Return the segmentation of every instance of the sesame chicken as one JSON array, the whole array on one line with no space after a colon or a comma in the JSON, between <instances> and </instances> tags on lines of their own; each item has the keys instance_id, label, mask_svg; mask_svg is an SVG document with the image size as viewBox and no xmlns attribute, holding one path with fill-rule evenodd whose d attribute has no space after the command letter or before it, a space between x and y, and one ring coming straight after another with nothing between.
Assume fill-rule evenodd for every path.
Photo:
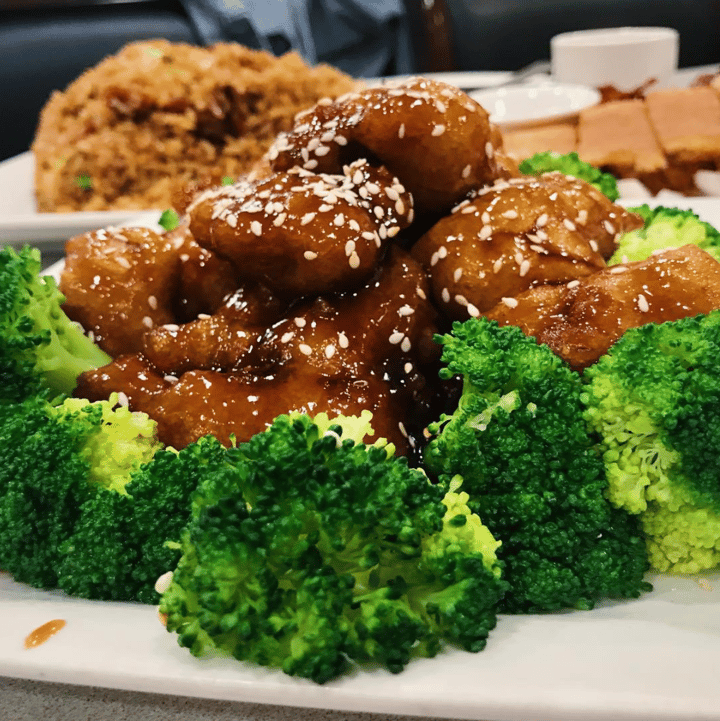
<instances>
[{"instance_id":1,"label":"sesame chicken","mask_svg":"<svg viewBox=\"0 0 720 721\"><path fill-rule=\"evenodd\" d=\"M487 312L504 297L512 297L534 286L561 283L590 275L605 267L605 261L613 252L616 238L622 233L643 225L639 217L612 203L601 193L584 181L570 178L557 173L549 173L539 177L526 177L502 181L473 192L435 225L413 246L412 253L424 266L429 275L434 299L444 314L453 319L462 320Z\"/></svg>"},{"instance_id":2,"label":"sesame chicken","mask_svg":"<svg viewBox=\"0 0 720 721\"><path fill-rule=\"evenodd\" d=\"M517 168L503 155L501 134L491 125L486 110L460 90L447 84L423 78L414 78L398 83L389 83L344 95L333 102L329 101L301 114L290 132L281 134L267 153L267 159L274 170L286 170L293 167L300 167L317 172L336 173L347 163L362 157L386 166L412 194L419 212L445 212L473 189L482 187L498 178L518 175Z\"/></svg>"},{"instance_id":3,"label":"sesame chicken","mask_svg":"<svg viewBox=\"0 0 720 721\"><path fill-rule=\"evenodd\" d=\"M577 370L582 370L597 361L627 329L651 323L660 323L704 313L720 308L720 264L707 253L693 244L656 253L646 260L613 266L563 285L537 287L511 298L506 298L487 313L487 317L505 325L515 325L548 346Z\"/></svg>"}]
</instances>

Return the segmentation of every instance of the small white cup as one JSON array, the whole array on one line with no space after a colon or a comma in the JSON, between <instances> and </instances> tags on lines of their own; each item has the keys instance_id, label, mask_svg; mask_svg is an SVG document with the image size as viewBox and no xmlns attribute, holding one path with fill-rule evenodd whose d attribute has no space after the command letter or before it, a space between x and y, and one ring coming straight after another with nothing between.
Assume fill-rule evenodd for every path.
<instances>
[{"instance_id":1,"label":"small white cup","mask_svg":"<svg viewBox=\"0 0 720 721\"><path fill-rule=\"evenodd\" d=\"M678 68L679 34L675 29L656 27L624 27L620 28L583 30L560 34L551 38L551 71L553 79L559 82L594 86L612 85L620 90L627 91L638 87L651 78L657 79L657 86L664 86Z\"/></svg>"}]
</instances>

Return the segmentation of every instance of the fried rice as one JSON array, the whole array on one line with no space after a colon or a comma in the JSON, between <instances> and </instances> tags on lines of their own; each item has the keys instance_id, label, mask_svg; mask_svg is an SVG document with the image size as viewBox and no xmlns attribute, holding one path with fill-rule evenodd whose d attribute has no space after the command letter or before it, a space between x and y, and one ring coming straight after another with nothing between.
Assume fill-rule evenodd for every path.
<instances>
[{"instance_id":1,"label":"fried rice","mask_svg":"<svg viewBox=\"0 0 720 721\"><path fill-rule=\"evenodd\" d=\"M171 206L175 194L194 184L201 186L242 175L260 158L280 130L290 129L294 115L325 97L335 98L357 87L356 80L327 65L309 66L293 51L280 57L227 42L203 48L161 40L132 43L85 72L63 91L54 92L42 110L32 149L36 160L35 191L38 211L51 212L164 208Z\"/></svg>"}]
</instances>

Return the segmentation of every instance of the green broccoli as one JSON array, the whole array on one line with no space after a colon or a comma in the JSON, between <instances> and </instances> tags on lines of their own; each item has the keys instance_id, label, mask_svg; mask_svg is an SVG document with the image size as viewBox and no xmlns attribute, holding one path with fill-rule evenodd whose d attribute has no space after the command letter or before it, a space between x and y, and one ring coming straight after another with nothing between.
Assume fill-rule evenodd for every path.
<instances>
[{"instance_id":1,"label":"green broccoli","mask_svg":"<svg viewBox=\"0 0 720 721\"><path fill-rule=\"evenodd\" d=\"M383 445L369 446L359 442L357 422L343 419L311 421L307 416L279 416L266 431L227 451L224 465L206 474L193 499L192 519L182 538L183 554L159 607L167 616L167 628L196 656L213 650L323 683L340 675L354 662L375 662L397 673L416 655L434 656L445 640L473 652L482 649L496 621L496 605L504 589L495 555L496 541L469 509L456 481L447 494Z\"/></svg>"},{"instance_id":2,"label":"green broccoli","mask_svg":"<svg viewBox=\"0 0 720 721\"><path fill-rule=\"evenodd\" d=\"M696 245L720 261L720 233L710 224L701 220L697 214L689 210L659 206L651 209L647 204L628 209L642 217L645 223L643 228L626 233L620 237L617 248L607 264L612 265L628 262L644 260L657 250L691 244Z\"/></svg>"},{"instance_id":3,"label":"green broccoli","mask_svg":"<svg viewBox=\"0 0 720 721\"><path fill-rule=\"evenodd\" d=\"M619 197L619 192L616 178L581 160L576 152L562 154L552 151L538 153L520 163L519 168L520 172L527 175L540 175L544 173L557 171L565 175L575 177L585 181L597 188L613 202L617 201Z\"/></svg>"},{"instance_id":4,"label":"green broccoli","mask_svg":"<svg viewBox=\"0 0 720 721\"><path fill-rule=\"evenodd\" d=\"M662 572L691 573L710 569L720 564L720 310L709 314L630 329L597 364L586 371L587 388L583 398L589 423L598 434L609 481L609 499L615 505L639 516L646 534L650 560L653 567Z\"/></svg>"},{"instance_id":5,"label":"green broccoli","mask_svg":"<svg viewBox=\"0 0 720 721\"><path fill-rule=\"evenodd\" d=\"M114 495L121 493L132 471L151 458L159 446L155 433L155 423L146 416L116 405L117 397L94 403L78 399L67 399L55 406L37 395L19 403L0 404L0 567L9 572L17 581L44 588L55 588L58 584L57 572L61 561L60 547L74 532L81 515L81 507L101 488Z\"/></svg>"},{"instance_id":6,"label":"green broccoli","mask_svg":"<svg viewBox=\"0 0 720 721\"><path fill-rule=\"evenodd\" d=\"M651 587L642 579L649 566L639 525L632 515L614 508L604 497L607 486L602 460L594 451L581 406L582 380L549 349L515 327L501 327L485 318L454 323L452 333L436 338L442 344L443 378L462 376L463 389L456 412L429 427L432 436L423 456L428 469L445 482L459 473L470 498L468 504L501 543L498 554L509 589L501 603L501 610L512 613L552 611L568 607L589 609L602 597L636 597Z\"/></svg>"},{"instance_id":7,"label":"green broccoli","mask_svg":"<svg viewBox=\"0 0 720 721\"><path fill-rule=\"evenodd\" d=\"M173 449L158 449L151 460L132 472L120 492L100 488L82 503L71 535L59 546L58 587L70 595L94 599L158 603L158 595L154 589L155 580L166 569L175 567L180 557L179 543L182 530L190 519L191 497L201 479L208 470L217 467L223 460L226 450L215 438L207 436L177 452Z\"/></svg>"},{"instance_id":8,"label":"green broccoli","mask_svg":"<svg viewBox=\"0 0 720 721\"><path fill-rule=\"evenodd\" d=\"M69 319L61 309L64 299L52 277L40 277L41 262L39 250L26 247L19 251L6 247L0 251L0 336L4 339L0 349L0 402L19 401L44 391L54 394L70 394L75 387L78 374L107 364L111 359L85 335L80 327Z\"/></svg>"}]
</instances>

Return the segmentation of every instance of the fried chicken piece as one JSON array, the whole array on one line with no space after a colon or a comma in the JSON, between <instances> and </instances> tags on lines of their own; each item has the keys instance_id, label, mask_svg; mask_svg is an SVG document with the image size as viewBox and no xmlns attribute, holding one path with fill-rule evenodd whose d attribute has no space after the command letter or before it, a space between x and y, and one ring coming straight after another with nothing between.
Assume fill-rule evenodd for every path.
<instances>
[{"instance_id":1,"label":"fried chicken piece","mask_svg":"<svg viewBox=\"0 0 720 721\"><path fill-rule=\"evenodd\" d=\"M172 322L174 318L172 307L176 289L180 260L173 240L148 228L109 228L72 237L66 244L65 265L61 275L59 287L66 297L63 309L70 318L80 323L94 338L100 347L112 356L136 352L142 348L142 336L149 328Z\"/></svg>"},{"instance_id":2,"label":"fried chicken piece","mask_svg":"<svg viewBox=\"0 0 720 721\"><path fill-rule=\"evenodd\" d=\"M320 103L313 110L300 114L292 131L280 135L266 155L274 170L286 170L298 166L317 172L336 173L346 164L358 158L368 158L387 167L411 193L419 211L445 212L473 189L482 187L509 173L517 174L513 162L502 155L502 137L489 121L489 115L479 104L457 88L441 82L415 77L402 83L390 83L342 96L334 102Z\"/></svg>"},{"instance_id":3,"label":"fried chicken piece","mask_svg":"<svg viewBox=\"0 0 720 721\"><path fill-rule=\"evenodd\" d=\"M156 368L163 373L176 376L193 369L226 371L250 364L247 357L267 328L282 318L287 305L265 288L256 284L243 286L227 296L221 307L212 315L202 315L195 320L181 325L172 324L158 327L144 334L143 353Z\"/></svg>"},{"instance_id":4,"label":"fried chicken piece","mask_svg":"<svg viewBox=\"0 0 720 721\"><path fill-rule=\"evenodd\" d=\"M190 231L188 223L184 222L176 229L168 233L167 237L176 247L180 261L178 286L173 305L175 320L180 323L192 321L202 314L212 314L220 307L227 296L237 289L238 284L232 264L198 244Z\"/></svg>"},{"instance_id":5,"label":"fried chicken piece","mask_svg":"<svg viewBox=\"0 0 720 721\"><path fill-rule=\"evenodd\" d=\"M361 287L373 273L381 257L387 239L393 237L412 221L413 203L409 194L387 170L370 166L366 161L360 160L344 168L341 175L320 175L299 169L274 173L268 177L254 181L245 180L235 185L218 188L200 195L189 207L190 230L198 243L232 262L239 280L260 282L279 296L289 299L303 296L343 291Z\"/></svg>"},{"instance_id":6,"label":"fried chicken piece","mask_svg":"<svg viewBox=\"0 0 720 721\"><path fill-rule=\"evenodd\" d=\"M561 286L545 286L532 289L514 298L506 298L486 315L501 325L515 325L550 348L576 370L581 370L595 363L622 335L627 329L651 323L658 323L709 312L720 307L720 263L694 244L662 251L643 261L609 267L590 276Z\"/></svg>"},{"instance_id":7,"label":"fried chicken piece","mask_svg":"<svg viewBox=\"0 0 720 721\"><path fill-rule=\"evenodd\" d=\"M116 357L112 362L100 368L79 375L74 395L92 401L106 400L114 392L120 393L124 403L134 410L141 410L152 406L153 399L169 389L177 379L164 377L142 354L129 354Z\"/></svg>"},{"instance_id":8,"label":"fried chicken piece","mask_svg":"<svg viewBox=\"0 0 720 721\"><path fill-rule=\"evenodd\" d=\"M452 319L463 320L492 309L503 297L513 297L536 285L564 283L575 278L587 276L605 267L605 259L612 254L619 234L642 226L642 219L615 204L588 183L556 173L546 173L541 176L499 181L493 186L474 192L433 227L413 246L412 253L429 273L433 296L437 306Z\"/></svg>"},{"instance_id":9,"label":"fried chicken piece","mask_svg":"<svg viewBox=\"0 0 720 721\"><path fill-rule=\"evenodd\" d=\"M212 342L207 344L205 357L200 343L185 343L201 367L181 372L178 377L165 374L141 354L131 359L126 357L82 376L78 392L87 397L107 396L112 390L124 392L132 409L146 412L158 422L159 437L164 443L180 448L210 432L227 444L232 434L241 442L268 426L277 415L288 412L359 414L364 408L373 411L375 432L395 442L400 453L408 452L412 444L408 418L418 420L418 434L427 419L422 416L430 401L421 367L436 360L439 349L432 341L435 311L427 300L428 288L422 268L405 252L392 246L388 259L365 289L334 297L319 298L292 309L289 316L269 327L262 338L256 336L252 343L236 342L230 371L211 367L221 354ZM249 307L244 322L258 321L259 307ZM163 337L160 329L147 336L148 342ZM174 349L170 348L162 359L169 359ZM226 309L217 314L219 323ZM202 319L193 326L213 320Z\"/></svg>"}]
</instances>

